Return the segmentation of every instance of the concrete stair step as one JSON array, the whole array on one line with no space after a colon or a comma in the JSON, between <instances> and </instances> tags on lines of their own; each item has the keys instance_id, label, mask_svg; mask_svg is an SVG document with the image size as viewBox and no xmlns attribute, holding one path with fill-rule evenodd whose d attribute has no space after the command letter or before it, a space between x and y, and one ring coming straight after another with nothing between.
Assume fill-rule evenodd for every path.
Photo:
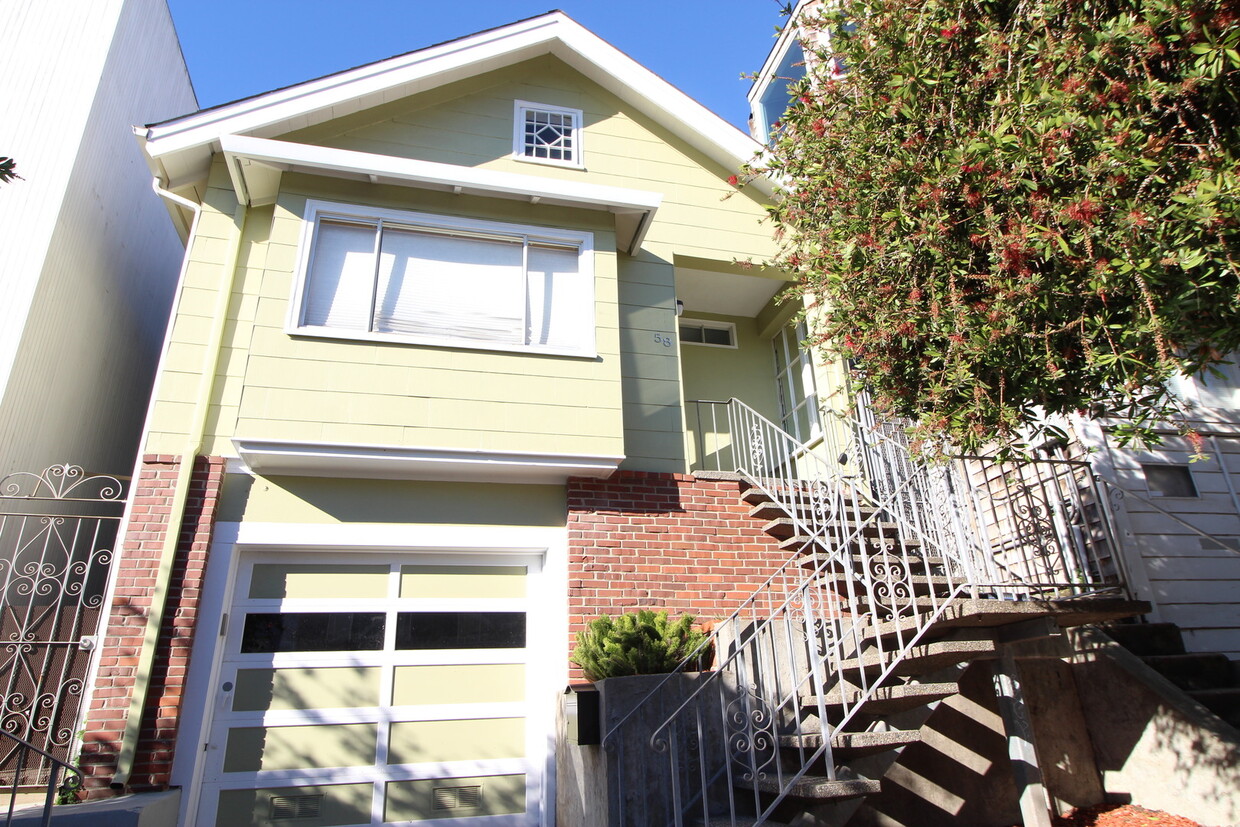
<instances>
[{"instance_id":1,"label":"concrete stair step","mask_svg":"<svg viewBox=\"0 0 1240 827\"><path fill-rule=\"evenodd\" d=\"M898 684L876 688L866 703L865 713L869 715L884 715L916 708L938 701L957 693L960 687L954 682ZM864 692L856 686L835 686L822 698L824 706L833 709L854 705L859 702ZM817 696L810 695L801 697L801 703L806 707L814 708L819 704Z\"/></svg>"},{"instance_id":2,"label":"concrete stair step","mask_svg":"<svg viewBox=\"0 0 1240 827\"><path fill-rule=\"evenodd\" d=\"M891 543L898 543L900 537L898 527L895 523L876 521L867 521L861 527L861 536L869 538L881 538ZM792 518L784 515L768 520L762 527L764 532L774 537L782 539L796 535L796 521ZM846 515L840 522L838 531L846 534L851 534L856 531L856 527Z\"/></svg>"},{"instance_id":3,"label":"concrete stair step","mask_svg":"<svg viewBox=\"0 0 1240 827\"><path fill-rule=\"evenodd\" d=\"M752 505L748 515L756 519L771 520L789 516L789 512L784 505L765 497L762 501ZM868 520L878 511L870 506L859 504L854 504L850 501L844 501L836 507L835 512L848 521L861 521ZM811 512L809 503L789 504L801 517L808 517Z\"/></svg>"},{"instance_id":4,"label":"concrete stair step","mask_svg":"<svg viewBox=\"0 0 1240 827\"><path fill-rule=\"evenodd\" d=\"M925 576L915 574L911 576L894 576L891 583L904 594L906 589L911 589L914 595L947 595L958 581L953 579L941 576ZM861 580L855 577L849 577L847 573L830 572L825 576L818 578L818 583L828 589L842 595L848 594L848 584L852 581L858 600L868 603L868 597L864 591L864 585ZM879 590L878 599L882 601L881 591L884 583L882 579L875 578L874 589Z\"/></svg>"},{"instance_id":5,"label":"concrete stair step","mask_svg":"<svg viewBox=\"0 0 1240 827\"><path fill-rule=\"evenodd\" d=\"M1177 655L1186 653L1180 629L1176 623L1137 623L1135 624L1117 624L1109 626L1104 629L1107 635L1134 654L1140 656Z\"/></svg>"},{"instance_id":6,"label":"concrete stair step","mask_svg":"<svg viewBox=\"0 0 1240 827\"><path fill-rule=\"evenodd\" d=\"M1141 660L1185 691L1229 688L1234 686L1234 679L1230 660L1222 653L1190 653L1186 654L1144 656Z\"/></svg>"},{"instance_id":7,"label":"concrete stair step","mask_svg":"<svg viewBox=\"0 0 1240 827\"><path fill-rule=\"evenodd\" d=\"M990 640L943 640L915 646L896 664L893 674L903 676L915 676L996 654L996 644ZM892 654L872 650L857 658L846 659L840 663L840 668L845 674L859 670L872 675L877 675L890 665Z\"/></svg>"},{"instance_id":8,"label":"concrete stair step","mask_svg":"<svg viewBox=\"0 0 1240 827\"><path fill-rule=\"evenodd\" d=\"M860 555L863 545L868 556L873 556L893 553L902 556L906 553L916 556L922 545L920 540L914 539L900 540L896 535L889 535L884 538L864 537L849 543L849 549L853 555ZM783 550L794 551L805 549L809 551L823 551L825 542L833 543L835 538L812 538L808 535L796 534L795 535L781 539L778 547Z\"/></svg>"},{"instance_id":9,"label":"concrete stair step","mask_svg":"<svg viewBox=\"0 0 1240 827\"><path fill-rule=\"evenodd\" d=\"M891 730L890 731L872 732L837 733L831 739L833 756L836 763L844 762L868 755L899 749L922 740L919 731ZM789 748L815 750L822 746L823 736L819 733L780 736L779 743L781 747Z\"/></svg>"},{"instance_id":10,"label":"concrete stair step","mask_svg":"<svg viewBox=\"0 0 1240 827\"><path fill-rule=\"evenodd\" d=\"M794 798L818 802L838 801L875 794L881 789L881 783L876 780L859 778L844 780L832 780L826 777L805 775L787 789L787 795ZM778 794L782 791L778 778L768 776L754 781L738 781L735 786L747 789L752 789L771 794Z\"/></svg>"},{"instance_id":11,"label":"concrete stair step","mask_svg":"<svg viewBox=\"0 0 1240 827\"><path fill-rule=\"evenodd\" d=\"M1221 688L1189 691L1186 693L1220 718L1240 730L1240 687Z\"/></svg>"}]
</instances>

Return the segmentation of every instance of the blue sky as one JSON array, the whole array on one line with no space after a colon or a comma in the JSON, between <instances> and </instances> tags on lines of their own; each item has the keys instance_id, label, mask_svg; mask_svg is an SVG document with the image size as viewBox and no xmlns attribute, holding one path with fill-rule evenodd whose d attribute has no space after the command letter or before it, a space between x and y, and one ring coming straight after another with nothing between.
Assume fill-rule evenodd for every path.
<instances>
[{"instance_id":1,"label":"blue sky","mask_svg":"<svg viewBox=\"0 0 1240 827\"><path fill-rule=\"evenodd\" d=\"M475 0L455 3L431 0L168 0L201 106L210 106L406 52L555 9L555 0ZM758 69L773 43L774 30L782 21L777 0L560 0L559 9L743 130L748 113L745 97L749 84L739 76Z\"/></svg>"}]
</instances>

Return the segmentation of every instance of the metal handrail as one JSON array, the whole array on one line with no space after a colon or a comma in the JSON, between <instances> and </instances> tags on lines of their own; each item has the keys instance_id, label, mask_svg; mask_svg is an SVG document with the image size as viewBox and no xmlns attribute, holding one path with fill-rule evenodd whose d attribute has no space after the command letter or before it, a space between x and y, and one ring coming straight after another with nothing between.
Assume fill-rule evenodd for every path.
<instances>
[{"instance_id":1,"label":"metal handrail","mask_svg":"<svg viewBox=\"0 0 1240 827\"><path fill-rule=\"evenodd\" d=\"M48 762L49 768L41 820L41 827L50 827L52 819L52 809L59 792L70 792L81 787L83 779L82 773L76 768L22 738L0 729L0 735L14 742L17 753L17 762L9 792L9 803L5 825L11 825L13 820L21 775L25 767L25 759L29 752L37 753ZM62 769L65 773L65 783L57 785L57 779Z\"/></svg>"},{"instance_id":2,"label":"metal handrail","mask_svg":"<svg viewBox=\"0 0 1240 827\"><path fill-rule=\"evenodd\" d=\"M967 593L1014 597L1074 594L1115 587L1105 582L1102 562L1115 528L1109 505L1085 463L1050 460L1011 466L985 457L957 457L941 463L925 463L911 452L901 430L889 424L828 414L816 439L803 443L736 399L695 404L699 463L713 457L716 470L734 473L775 503L800 541L792 556L713 631L701 648L714 647L719 663L680 697L670 684L698 658L695 651L606 732L602 743L618 753L616 767L636 763L663 787L656 793L619 799L621 825L683 824L690 810L707 823L719 816L738 817L738 780L754 790L751 805L762 821L815 762L825 759L828 778L836 778L830 736L855 716L956 598ZM816 721L804 722L805 697L817 698ZM791 742L798 760L786 769L778 755ZM825 700L832 691L841 715L829 721ZM773 784L777 794L765 806L756 788Z\"/></svg>"}]
</instances>

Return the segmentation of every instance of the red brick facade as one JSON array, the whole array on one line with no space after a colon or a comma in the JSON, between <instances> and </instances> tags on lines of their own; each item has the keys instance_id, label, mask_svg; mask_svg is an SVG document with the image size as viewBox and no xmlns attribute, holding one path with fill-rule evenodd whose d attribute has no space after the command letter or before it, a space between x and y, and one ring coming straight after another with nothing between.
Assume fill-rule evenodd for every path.
<instances>
[{"instance_id":1,"label":"red brick facade","mask_svg":"<svg viewBox=\"0 0 1240 827\"><path fill-rule=\"evenodd\" d=\"M587 621L604 614L618 614L641 608L667 609L673 616L688 612L705 621L722 619L729 614L791 556L762 530L762 522L748 515L749 507L739 500L743 487L737 482L698 479L690 475L642 472L620 472L605 480L574 478L568 482L569 605L570 635L574 637Z\"/></svg>"},{"instance_id":2,"label":"red brick facade","mask_svg":"<svg viewBox=\"0 0 1240 827\"><path fill-rule=\"evenodd\" d=\"M143 641L144 624L150 612L163 539L166 533L180 459L169 455L146 455L133 489L133 500L126 532L115 567L115 593L101 647L98 671L88 716L81 759L88 797L106 796L114 774ZM133 791L158 790L167 786L199 598L224 469L222 458L199 457L196 461L184 514L133 770L127 788Z\"/></svg>"}]
</instances>

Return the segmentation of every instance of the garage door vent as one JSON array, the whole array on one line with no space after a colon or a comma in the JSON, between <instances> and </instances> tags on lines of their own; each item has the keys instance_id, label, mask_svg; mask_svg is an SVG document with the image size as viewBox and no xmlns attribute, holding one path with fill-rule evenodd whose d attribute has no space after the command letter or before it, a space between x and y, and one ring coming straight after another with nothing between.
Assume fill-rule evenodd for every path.
<instances>
[{"instance_id":1,"label":"garage door vent","mask_svg":"<svg viewBox=\"0 0 1240 827\"><path fill-rule=\"evenodd\" d=\"M283 820L319 818L321 814L323 794L312 795L288 796L277 796L271 798L271 820Z\"/></svg>"},{"instance_id":2,"label":"garage door vent","mask_svg":"<svg viewBox=\"0 0 1240 827\"><path fill-rule=\"evenodd\" d=\"M481 785L473 786L451 787L434 787L434 810L442 810L473 809L481 805Z\"/></svg>"}]
</instances>

